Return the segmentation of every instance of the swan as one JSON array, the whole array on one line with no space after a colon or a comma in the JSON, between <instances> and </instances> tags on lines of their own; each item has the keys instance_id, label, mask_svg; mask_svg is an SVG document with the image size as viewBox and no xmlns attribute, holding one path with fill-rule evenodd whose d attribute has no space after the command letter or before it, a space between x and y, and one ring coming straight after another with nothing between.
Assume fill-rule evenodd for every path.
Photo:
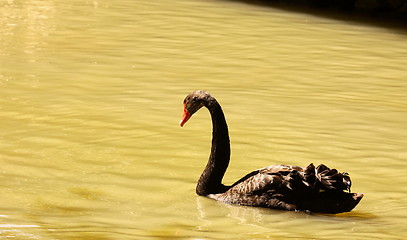
<instances>
[{"instance_id":1,"label":"swan","mask_svg":"<svg viewBox=\"0 0 407 240\"><path fill-rule=\"evenodd\" d=\"M363 193L350 193L351 181L348 173L341 173L322 164L316 167L312 163L305 167L285 165L275 165L254 170L230 186L223 185L222 180L230 161L230 143L227 123L221 106L211 94L202 90L198 90L187 95L183 102L184 108L180 124L181 128L190 119L193 114L203 107L207 108L211 115L213 132L212 133L212 144L209 159L205 168L198 181L196 188L196 195L204 196L224 203L284 210L329 213L349 212L358 204L363 197Z\"/></svg>"}]
</instances>

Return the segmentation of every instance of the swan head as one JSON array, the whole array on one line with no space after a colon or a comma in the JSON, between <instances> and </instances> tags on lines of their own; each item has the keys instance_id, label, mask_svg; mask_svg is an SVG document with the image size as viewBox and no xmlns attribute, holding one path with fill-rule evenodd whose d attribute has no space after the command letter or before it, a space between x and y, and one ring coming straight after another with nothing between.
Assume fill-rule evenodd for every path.
<instances>
[{"instance_id":1,"label":"swan head","mask_svg":"<svg viewBox=\"0 0 407 240\"><path fill-rule=\"evenodd\" d=\"M214 99L208 92L202 90L198 90L191 93L187 95L183 102L184 108L183 116L180 122L180 123L181 128L190 118L190 117L202 107L207 105L210 101Z\"/></svg>"}]
</instances>

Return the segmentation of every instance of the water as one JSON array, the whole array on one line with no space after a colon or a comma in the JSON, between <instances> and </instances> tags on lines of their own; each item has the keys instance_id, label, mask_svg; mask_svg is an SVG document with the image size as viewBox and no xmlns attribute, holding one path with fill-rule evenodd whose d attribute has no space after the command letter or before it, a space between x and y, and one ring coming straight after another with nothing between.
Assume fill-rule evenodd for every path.
<instances>
[{"instance_id":1,"label":"water","mask_svg":"<svg viewBox=\"0 0 407 240\"><path fill-rule=\"evenodd\" d=\"M406 239L407 193L407 107L407 43L405 35L388 28L315 16L310 14L228 1L137 1L131 0L110 1L8 0L0 3L0 133L0 238L29 239L339 239ZM200 110L182 129L178 125L182 112L182 100L188 93L201 88L212 93L222 105L229 125L232 147L232 161L224 180L228 185L254 169L280 163L304 166L310 163L321 163L349 172L353 180L353 192L364 192L365 197L353 212L336 215L309 214L224 205L195 195L195 185L209 155L211 127L208 111Z\"/></svg>"}]
</instances>

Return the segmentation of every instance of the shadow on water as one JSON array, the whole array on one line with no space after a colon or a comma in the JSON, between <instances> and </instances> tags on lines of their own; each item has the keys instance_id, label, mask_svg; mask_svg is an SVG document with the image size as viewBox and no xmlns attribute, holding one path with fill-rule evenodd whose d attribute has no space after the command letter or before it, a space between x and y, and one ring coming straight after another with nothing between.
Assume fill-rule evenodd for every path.
<instances>
[{"instance_id":1,"label":"shadow on water","mask_svg":"<svg viewBox=\"0 0 407 240\"><path fill-rule=\"evenodd\" d=\"M314 216L321 217L334 218L340 220L340 219L349 220L353 219L354 220L374 219L376 219L379 217L376 215L368 212L360 211L356 210L352 210L351 212L342 213L338 214L333 214L313 213L309 213L309 214Z\"/></svg>"},{"instance_id":2,"label":"shadow on water","mask_svg":"<svg viewBox=\"0 0 407 240\"><path fill-rule=\"evenodd\" d=\"M303 1L305 0L224 0L227 1L240 2L253 5L276 8L281 10L299 12L327 18L330 18L343 21L365 24L384 28L392 30L402 34L407 34L407 12L400 12L384 8L370 9L365 9L355 8L352 0L337 0L333 1L311 0Z\"/></svg>"},{"instance_id":3,"label":"shadow on water","mask_svg":"<svg viewBox=\"0 0 407 240\"><path fill-rule=\"evenodd\" d=\"M290 211L256 207L227 204L203 197L197 197L197 210L200 214L199 218L205 222L217 215L223 212L227 216L237 220L242 223L259 224L263 222L272 222L276 219L285 219L288 221L295 219L321 219L325 221L343 222L350 221L362 221L368 219L378 219L378 216L369 212L359 211L355 209L350 212L346 212L337 214L331 214L319 213L304 211Z\"/></svg>"}]
</instances>

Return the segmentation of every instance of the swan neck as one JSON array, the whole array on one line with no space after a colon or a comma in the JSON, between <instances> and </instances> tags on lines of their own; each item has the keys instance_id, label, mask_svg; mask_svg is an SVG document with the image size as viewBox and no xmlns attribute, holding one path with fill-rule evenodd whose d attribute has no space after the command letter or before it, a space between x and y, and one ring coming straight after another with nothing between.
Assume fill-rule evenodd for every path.
<instances>
[{"instance_id":1,"label":"swan neck","mask_svg":"<svg viewBox=\"0 0 407 240\"><path fill-rule=\"evenodd\" d=\"M198 195L205 195L224 192L226 188L222 183L222 180L230 161L230 143L228 129L225 117L221 107L214 98L206 106L210 112L212 121L212 142L211 151L207 165L200 178L197 186L196 191Z\"/></svg>"}]
</instances>

